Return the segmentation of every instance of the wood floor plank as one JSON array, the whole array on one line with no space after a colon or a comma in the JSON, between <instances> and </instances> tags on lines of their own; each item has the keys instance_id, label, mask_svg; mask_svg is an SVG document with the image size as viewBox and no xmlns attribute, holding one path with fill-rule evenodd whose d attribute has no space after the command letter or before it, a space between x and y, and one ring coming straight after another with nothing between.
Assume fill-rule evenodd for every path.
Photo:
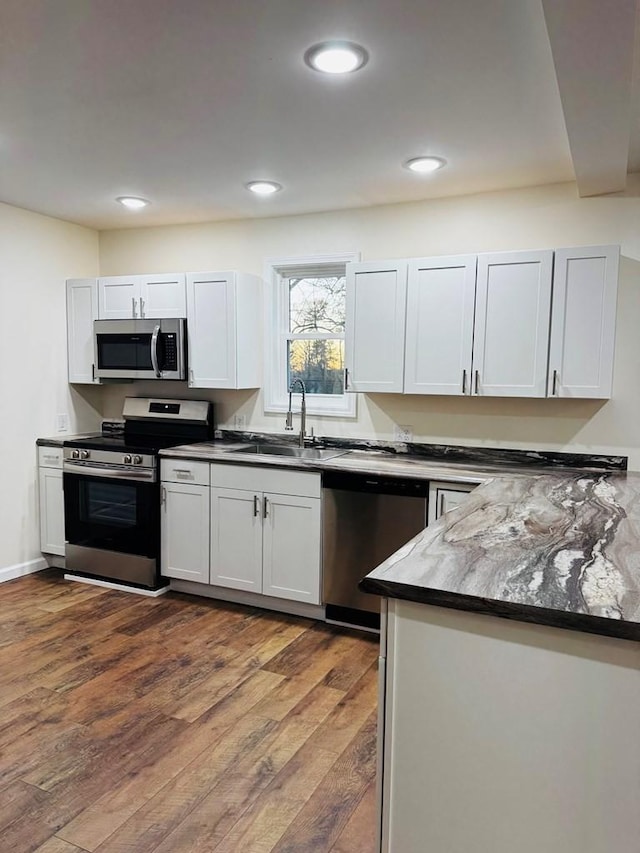
<instances>
[{"instance_id":1,"label":"wood floor plank","mask_svg":"<svg viewBox=\"0 0 640 853\"><path fill-rule=\"evenodd\" d=\"M210 853L217 848L255 853L284 844L333 844L337 853L374 853L363 833L371 814L372 765L357 758L367 738L365 723L376 707L375 638L292 616L178 594L151 599L65 581L56 569L0 585L0 853ZM328 820L314 791L323 792L337 821L332 832L326 830Z\"/></svg>"},{"instance_id":2,"label":"wood floor plank","mask_svg":"<svg viewBox=\"0 0 640 853\"><path fill-rule=\"evenodd\" d=\"M376 785L373 781L366 790L360 802L345 825L331 849L331 853L371 853L376 847L379 832L376 796Z\"/></svg>"},{"instance_id":3,"label":"wood floor plank","mask_svg":"<svg viewBox=\"0 0 640 853\"><path fill-rule=\"evenodd\" d=\"M220 853L232 853L239 850L250 850L254 853L269 853L274 847L337 760L334 754L321 749L310 750L304 746L287 764L261 795L242 815L227 835L213 848Z\"/></svg>"},{"instance_id":4,"label":"wood floor plank","mask_svg":"<svg viewBox=\"0 0 640 853\"><path fill-rule=\"evenodd\" d=\"M61 839L54 836L46 841L33 852L36 853L87 853L84 849L71 844Z\"/></svg>"},{"instance_id":5,"label":"wood floor plank","mask_svg":"<svg viewBox=\"0 0 640 853\"><path fill-rule=\"evenodd\" d=\"M328 750L335 753L341 753L357 734L359 730L366 721L372 709L376 706L377 696L377 661L367 671L345 695L334 711L321 727L317 730L310 740L310 746Z\"/></svg>"},{"instance_id":6,"label":"wood floor plank","mask_svg":"<svg viewBox=\"0 0 640 853\"><path fill-rule=\"evenodd\" d=\"M114 833L95 849L99 853L121 853L128 850L137 853L149 853L156 850L163 839L206 795L219 778L241 759L242 755L268 735L275 725L273 721L246 715L235 726L231 727L219 742L199 755L187 768L165 786Z\"/></svg>"},{"instance_id":7,"label":"wood floor plank","mask_svg":"<svg viewBox=\"0 0 640 853\"><path fill-rule=\"evenodd\" d=\"M258 672L203 716L197 725L188 729L192 744L186 755L175 749L168 750L166 762L156 760L149 768L143 768L136 779L129 779L95 802L94 807L57 833L62 837L92 850L136 813L134 821L108 842L127 850L127 844L142 845L148 814L154 814L166 806L153 802L146 811L141 808L157 795L161 804L169 803L166 817L169 827L157 833L162 838L181 818L182 811L176 815L173 810L178 807L188 811L196 800L215 784L212 767L225 768L224 757L228 755L233 742L232 732L236 725L235 742L239 741L245 731L253 738L259 723L264 737L273 727L273 721L253 715L244 723L244 717L250 714L252 707L280 682L281 677L271 673ZM153 833L147 833L147 844L156 838ZM186 774L182 779L175 781L182 771ZM111 827L105 835L105 824ZM185 760L191 754L191 761Z\"/></svg>"},{"instance_id":8,"label":"wood floor plank","mask_svg":"<svg viewBox=\"0 0 640 853\"><path fill-rule=\"evenodd\" d=\"M376 749L376 715L372 714L358 735L342 754L336 763L332 773L327 774L274 847L268 849L274 853L318 853L331 850L352 814L360 802L370 782L375 769Z\"/></svg>"},{"instance_id":9,"label":"wood floor plank","mask_svg":"<svg viewBox=\"0 0 640 853\"><path fill-rule=\"evenodd\" d=\"M177 850L209 851L215 849L237 822L244 812L278 776L307 741L309 736L320 722L326 718L341 696L340 692L317 684L309 698L305 710L290 714L282 724L277 727L233 768L223 776L207 795L164 840L154 853L172 853Z\"/></svg>"},{"instance_id":10,"label":"wood floor plank","mask_svg":"<svg viewBox=\"0 0 640 853\"><path fill-rule=\"evenodd\" d=\"M49 797L46 793L20 780L16 780L0 791L0 837L4 828L39 803L44 801Z\"/></svg>"}]
</instances>

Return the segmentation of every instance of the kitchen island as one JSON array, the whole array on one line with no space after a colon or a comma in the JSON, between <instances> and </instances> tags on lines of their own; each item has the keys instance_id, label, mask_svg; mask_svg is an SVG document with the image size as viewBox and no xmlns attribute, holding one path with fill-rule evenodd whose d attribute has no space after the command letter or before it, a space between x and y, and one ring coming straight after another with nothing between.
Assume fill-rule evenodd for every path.
<instances>
[{"instance_id":1,"label":"kitchen island","mask_svg":"<svg viewBox=\"0 0 640 853\"><path fill-rule=\"evenodd\" d=\"M595 853L640 849L640 474L557 472L549 475L500 477L483 484L460 506L408 543L361 582L364 589L384 595L388 606L381 651L380 781L383 851L446 853Z\"/></svg>"}]
</instances>

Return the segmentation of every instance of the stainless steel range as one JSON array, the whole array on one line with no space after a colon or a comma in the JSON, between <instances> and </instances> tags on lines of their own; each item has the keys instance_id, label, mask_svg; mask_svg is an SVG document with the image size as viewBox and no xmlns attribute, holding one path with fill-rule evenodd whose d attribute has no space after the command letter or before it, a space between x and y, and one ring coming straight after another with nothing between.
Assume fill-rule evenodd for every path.
<instances>
[{"instance_id":1,"label":"stainless steel range","mask_svg":"<svg viewBox=\"0 0 640 853\"><path fill-rule=\"evenodd\" d=\"M66 441L64 445L63 479L65 512L66 568L75 573L152 589L167 585L160 575L160 507L159 452L162 448L211 439L213 435L213 405L207 401L126 398L123 411L124 425L121 432L113 431L91 438Z\"/></svg>"}]
</instances>

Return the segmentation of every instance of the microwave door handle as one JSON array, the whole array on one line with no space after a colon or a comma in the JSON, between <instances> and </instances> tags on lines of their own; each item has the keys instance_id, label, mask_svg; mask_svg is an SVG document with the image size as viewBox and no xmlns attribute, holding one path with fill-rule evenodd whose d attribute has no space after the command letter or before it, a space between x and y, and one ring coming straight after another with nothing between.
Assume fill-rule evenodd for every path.
<instances>
[{"instance_id":1,"label":"microwave door handle","mask_svg":"<svg viewBox=\"0 0 640 853\"><path fill-rule=\"evenodd\" d=\"M161 373L159 369L157 347L158 349L158 339L160 331L160 325L156 325L154 328L151 339L151 360L154 371L157 378L161 378Z\"/></svg>"}]
</instances>

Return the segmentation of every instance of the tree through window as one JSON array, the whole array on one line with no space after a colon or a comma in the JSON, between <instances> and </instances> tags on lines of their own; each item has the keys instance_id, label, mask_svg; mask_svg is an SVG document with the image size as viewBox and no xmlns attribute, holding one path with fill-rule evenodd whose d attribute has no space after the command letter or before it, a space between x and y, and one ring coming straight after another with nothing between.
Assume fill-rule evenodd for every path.
<instances>
[{"instance_id":1,"label":"tree through window","mask_svg":"<svg viewBox=\"0 0 640 853\"><path fill-rule=\"evenodd\" d=\"M288 293L287 378L288 388L295 379L301 379L304 383L308 394L339 395L344 394L344 337L345 315L345 275L307 276L287 276Z\"/></svg>"}]
</instances>

